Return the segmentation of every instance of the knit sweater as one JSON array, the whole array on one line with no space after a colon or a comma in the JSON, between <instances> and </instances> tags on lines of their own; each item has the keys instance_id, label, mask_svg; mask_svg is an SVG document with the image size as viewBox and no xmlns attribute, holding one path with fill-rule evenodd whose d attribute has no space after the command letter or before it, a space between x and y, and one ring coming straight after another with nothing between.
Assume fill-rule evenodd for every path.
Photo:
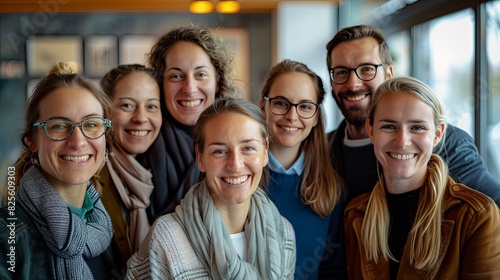
<instances>
[{"instance_id":1,"label":"knit sweater","mask_svg":"<svg viewBox=\"0 0 500 280\"><path fill-rule=\"evenodd\" d=\"M318 215L307 205L301 201L300 186L303 177L298 175L287 175L269 170L270 174L270 178L268 186L268 195L280 212L292 225L295 231L297 253L296 258L295 279L344 279L346 274L345 270L346 266L343 239L343 213L338 209L344 209L343 201L337 205L333 213L327 217L323 218Z\"/></svg>"}]
</instances>

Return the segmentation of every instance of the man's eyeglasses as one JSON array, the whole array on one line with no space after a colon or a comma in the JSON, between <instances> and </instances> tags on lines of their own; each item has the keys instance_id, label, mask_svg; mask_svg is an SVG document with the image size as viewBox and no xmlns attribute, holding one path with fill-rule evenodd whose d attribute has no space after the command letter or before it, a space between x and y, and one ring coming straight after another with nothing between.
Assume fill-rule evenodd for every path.
<instances>
[{"instance_id":1,"label":"man's eyeglasses","mask_svg":"<svg viewBox=\"0 0 500 280\"><path fill-rule=\"evenodd\" d=\"M343 84L347 82L350 76L351 71L354 71L359 79L365 81L369 81L375 78L377 71L378 67L383 66L383 64L364 64L354 68L340 67L330 68L329 72L331 80L336 84Z\"/></svg>"},{"instance_id":2,"label":"man's eyeglasses","mask_svg":"<svg viewBox=\"0 0 500 280\"><path fill-rule=\"evenodd\" d=\"M292 103L285 99L281 97L270 98L268 97L263 97L263 100L270 102L270 108L273 113L277 115L283 115L287 114L292 106L296 108L297 113L301 118L306 119L312 118L316 113L319 107L319 105L315 103L311 102L303 102L296 104Z\"/></svg>"},{"instance_id":3,"label":"man's eyeglasses","mask_svg":"<svg viewBox=\"0 0 500 280\"><path fill-rule=\"evenodd\" d=\"M42 126L46 136L53 140L58 141L62 141L68 139L72 135L75 126L78 126L85 137L92 140L97 139L104 135L107 129L111 127L111 121L107 119L100 117L91 117L79 122L72 122L67 119L61 118L53 118L42 122L38 122L33 124L34 127Z\"/></svg>"}]
</instances>

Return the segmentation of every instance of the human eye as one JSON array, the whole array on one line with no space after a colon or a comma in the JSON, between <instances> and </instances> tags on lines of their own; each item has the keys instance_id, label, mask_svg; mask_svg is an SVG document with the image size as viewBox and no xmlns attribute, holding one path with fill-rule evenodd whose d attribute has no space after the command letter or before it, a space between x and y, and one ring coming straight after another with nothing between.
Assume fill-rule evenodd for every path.
<instances>
[{"instance_id":1,"label":"human eye","mask_svg":"<svg viewBox=\"0 0 500 280\"><path fill-rule=\"evenodd\" d=\"M178 81L183 79L183 75L179 73L173 73L169 75L169 80L174 81Z\"/></svg>"},{"instance_id":2,"label":"human eye","mask_svg":"<svg viewBox=\"0 0 500 280\"><path fill-rule=\"evenodd\" d=\"M347 75L348 75L349 70L348 69L343 67L338 67L340 68L334 68L333 71L335 77L343 77Z\"/></svg>"},{"instance_id":3,"label":"human eye","mask_svg":"<svg viewBox=\"0 0 500 280\"><path fill-rule=\"evenodd\" d=\"M359 69L358 71L363 74L371 74L375 71L375 67L372 65L361 65L360 67L359 65Z\"/></svg>"},{"instance_id":4,"label":"human eye","mask_svg":"<svg viewBox=\"0 0 500 280\"><path fill-rule=\"evenodd\" d=\"M379 127L383 130L390 131L396 130L396 126L392 124L384 124Z\"/></svg>"},{"instance_id":5,"label":"human eye","mask_svg":"<svg viewBox=\"0 0 500 280\"><path fill-rule=\"evenodd\" d=\"M124 103L120 105L120 109L121 108L125 111L131 111L135 108L134 107L132 104L128 103Z\"/></svg>"},{"instance_id":6,"label":"human eye","mask_svg":"<svg viewBox=\"0 0 500 280\"><path fill-rule=\"evenodd\" d=\"M314 105L316 104L309 103L305 102L307 103L301 103L297 106L299 106L299 110L304 111L314 111L316 106Z\"/></svg>"},{"instance_id":7,"label":"human eye","mask_svg":"<svg viewBox=\"0 0 500 280\"><path fill-rule=\"evenodd\" d=\"M49 121L48 121L46 125L46 129L49 131L56 132L64 132L70 130L71 125L70 124L69 122L65 120L54 119Z\"/></svg>"},{"instance_id":8,"label":"human eye","mask_svg":"<svg viewBox=\"0 0 500 280\"><path fill-rule=\"evenodd\" d=\"M89 130L94 130L99 128L103 126L103 120L102 120L99 118L92 118L84 121L83 120L82 126L84 129Z\"/></svg>"},{"instance_id":9,"label":"human eye","mask_svg":"<svg viewBox=\"0 0 500 280\"><path fill-rule=\"evenodd\" d=\"M273 106L280 108L287 108L289 107L289 103L285 100L281 99L274 99L273 102Z\"/></svg>"},{"instance_id":10,"label":"human eye","mask_svg":"<svg viewBox=\"0 0 500 280\"><path fill-rule=\"evenodd\" d=\"M196 75L197 78L199 78L203 79L208 77L208 73L204 72L198 72Z\"/></svg>"},{"instance_id":11,"label":"human eye","mask_svg":"<svg viewBox=\"0 0 500 280\"><path fill-rule=\"evenodd\" d=\"M427 130L427 128L423 125L413 125L411 128L412 131L414 131L418 132Z\"/></svg>"}]
</instances>

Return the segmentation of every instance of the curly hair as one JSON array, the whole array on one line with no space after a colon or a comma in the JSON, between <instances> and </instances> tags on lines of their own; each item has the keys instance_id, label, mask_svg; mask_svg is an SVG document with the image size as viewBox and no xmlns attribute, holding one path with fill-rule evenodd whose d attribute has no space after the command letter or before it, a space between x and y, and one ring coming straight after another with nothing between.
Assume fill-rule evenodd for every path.
<instances>
[{"instance_id":1,"label":"curly hair","mask_svg":"<svg viewBox=\"0 0 500 280\"><path fill-rule=\"evenodd\" d=\"M175 28L170 30L160 37L147 56L149 65L153 68L155 77L160 84L162 83L166 65L165 58L170 48L178 42L191 42L201 47L210 58L211 62L216 69L218 88L215 98L223 97L227 96L234 97L239 93L237 88L234 84L235 73L233 68L234 62L234 56L231 50L224 45L222 38L218 37L211 29L191 25Z\"/></svg>"}]
</instances>

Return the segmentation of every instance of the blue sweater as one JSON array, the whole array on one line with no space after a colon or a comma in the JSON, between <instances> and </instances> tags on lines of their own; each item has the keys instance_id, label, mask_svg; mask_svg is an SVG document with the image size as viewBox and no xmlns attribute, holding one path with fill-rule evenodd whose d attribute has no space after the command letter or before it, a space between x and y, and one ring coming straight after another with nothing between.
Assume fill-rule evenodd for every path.
<instances>
[{"instance_id":1,"label":"blue sweater","mask_svg":"<svg viewBox=\"0 0 500 280\"><path fill-rule=\"evenodd\" d=\"M300 184L302 180L302 176L296 175L288 175L279 173L269 170L270 176L268 187L268 195L275 204L282 216L289 220L294 228L296 237L296 260L295 279L346 279L345 272L346 267L345 260L345 250L343 240L343 213L338 209L344 209L345 206L343 200L336 207L333 213L329 216L322 218L315 213L309 206L304 204L301 199L300 188Z\"/></svg>"}]
</instances>

